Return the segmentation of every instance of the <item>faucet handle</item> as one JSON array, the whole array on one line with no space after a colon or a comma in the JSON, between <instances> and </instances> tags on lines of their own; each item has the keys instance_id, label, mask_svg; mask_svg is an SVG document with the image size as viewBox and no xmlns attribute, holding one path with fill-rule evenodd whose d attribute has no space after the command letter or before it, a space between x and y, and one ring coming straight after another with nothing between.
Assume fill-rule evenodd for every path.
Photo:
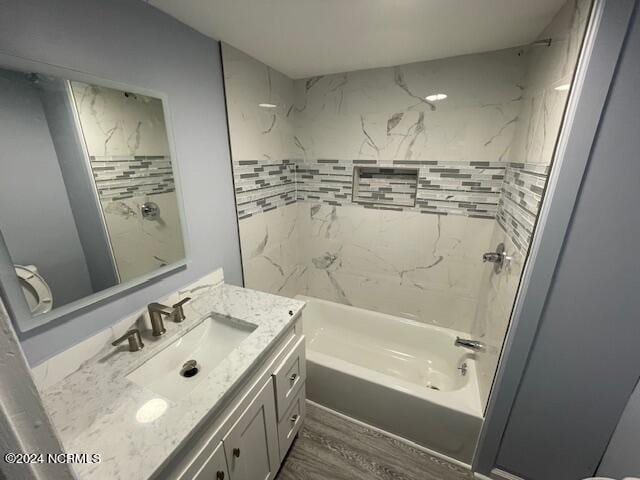
<instances>
[{"instance_id":1,"label":"faucet handle","mask_svg":"<svg viewBox=\"0 0 640 480\"><path fill-rule=\"evenodd\" d=\"M173 310L174 308L172 315L174 321L178 323L182 322L185 318L185 316L183 306L186 303L191 300L191 297L185 297L185 298L181 300L177 303L173 305Z\"/></svg>"},{"instance_id":2,"label":"faucet handle","mask_svg":"<svg viewBox=\"0 0 640 480\"><path fill-rule=\"evenodd\" d=\"M512 257L508 255L505 250L505 244L502 242L496 246L496 251L492 252L487 252L482 255L483 262L489 262L494 263L494 268L493 266L494 273L499 274L507 264L508 266L512 259Z\"/></svg>"},{"instance_id":3,"label":"faucet handle","mask_svg":"<svg viewBox=\"0 0 640 480\"><path fill-rule=\"evenodd\" d=\"M144 347L144 343L142 341L141 335L139 329L131 329L123 335L111 343L113 346L117 346L125 340L128 340L129 348L129 352L135 352L140 350Z\"/></svg>"}]
</instances>

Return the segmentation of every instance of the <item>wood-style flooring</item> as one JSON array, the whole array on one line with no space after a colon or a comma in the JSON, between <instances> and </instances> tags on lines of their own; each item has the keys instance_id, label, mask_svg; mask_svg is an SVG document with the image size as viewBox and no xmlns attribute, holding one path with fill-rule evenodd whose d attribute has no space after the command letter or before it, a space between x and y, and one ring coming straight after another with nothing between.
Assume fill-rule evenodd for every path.
<instances>
[{"instance_id":1,"label":"wood-style flooring","mask_svg":"<svg viewBox=\"0 0 640 480\"><path fill-rule=\"evenodd\" d=\"M313 405L307 403L307 416L304 425L286 458L276 480L466 480L474 478L470 472L448 462L411 447L404 443L360 425L353 423Z\"/></svg>"}]
</instances>

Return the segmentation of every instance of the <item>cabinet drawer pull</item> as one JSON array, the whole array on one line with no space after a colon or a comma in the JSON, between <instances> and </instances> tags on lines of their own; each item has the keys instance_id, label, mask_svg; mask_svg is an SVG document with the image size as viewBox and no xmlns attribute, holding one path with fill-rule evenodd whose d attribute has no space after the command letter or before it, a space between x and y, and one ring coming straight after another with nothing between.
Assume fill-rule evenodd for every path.
<instances>
[{"instance_id":1,"label":"cabinet drawer pull","mask_svg":"<svg viewBox=\"0 0 640 480\"><path fill-rule=\"evenodd\" d=\"M293 384L296 380L298 378L298 374L297 373L293 373L289 378L290 382Z\"/></svg>"},{"instance_id":2,"label":"cabinet drawer pull","mask_svg":"<svg viewBox=\"0 0 640 480\"><path fill-rule=\"evenodd\" d=\"M216 478L216 480L224 480L225 476L224 472L222 471L217 471Z\"/></svg>"},{"instance_id":3,"label":"cabinet drawer pull","mask_svg":"<svg viewBox=\"0 0 640 480\"><path fill-rule=\"evenodd\" d=\"M297 422L298 418L299 420L299 416L298 414L294 414L294 415L290 417L290 421L293 423Z\"/></svg>"},{"instance_id":4,"label":"cabinet drawer pull","mask_svg":"<svg viewBox=\"0 0 640 480\"><path fill-rule=\"evenodd\" d=\"M240 452L241 453L239 448L234 448L233 451L233 456L237 458L241 457L240 456Z\"/></svg>"}]
</instances>

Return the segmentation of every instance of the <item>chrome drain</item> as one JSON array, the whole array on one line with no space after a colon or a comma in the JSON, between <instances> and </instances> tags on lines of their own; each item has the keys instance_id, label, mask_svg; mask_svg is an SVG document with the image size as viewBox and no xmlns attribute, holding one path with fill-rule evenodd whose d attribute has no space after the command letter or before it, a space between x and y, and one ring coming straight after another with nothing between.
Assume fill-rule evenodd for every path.
<instances>
[{"instance_id":1,"label":"chrome drain","mask_svg":"<svg viewBox=\"0 0 640 480\"><path fill-rule=\"evenodd\" d=\"M199 366L195 360L189 360L184 363L180 372L180 375L186 378L190 378L198 374L199 370Z\"/></svg>"}]
</instances>

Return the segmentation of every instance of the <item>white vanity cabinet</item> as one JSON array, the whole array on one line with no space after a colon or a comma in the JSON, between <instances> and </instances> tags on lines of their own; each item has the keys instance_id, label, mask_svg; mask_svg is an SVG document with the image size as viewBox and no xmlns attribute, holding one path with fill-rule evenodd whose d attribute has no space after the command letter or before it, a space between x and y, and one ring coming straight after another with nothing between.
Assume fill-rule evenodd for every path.
<instances>
[{"instance_id":1,"label":"white vanity cabinet","mask_svg":"<svg viewBox=\"0 0 640 480\"><path fill-rule=\"evenodd\" d=\"M275 477L280 463L277 426L272 382L268 380L258 395L225 436L223 440L224 450L231 479L262 480L270 480Z\"/></svg>"},{"instance_id":2,"label":"white vanity cabinet","mask_svg":"<svg viewBox=\"0 0 640 480\"><path fill-rule=\"evenodd\" d=\"M227 467L223 445L220 443L204 464L195 474L192 480L225 480L229 479L229 473Z\"/></svg>"},{"instance_id":3,"label":"white vanity cabinet","mask_svg":"<svg viewBox=\"0 0 640 480\"><path fill-rule=\"evenodd\" d=\"M290 328L276 346L272 347L258 367L247 378L225 406L192 435L165 466L154 474L153 478L184 480L270 480L274 479L287 452L303 424L305 413L305 391L304 384L306 377L304 339L299 322Z\"/></svg>"}]
</instances>

